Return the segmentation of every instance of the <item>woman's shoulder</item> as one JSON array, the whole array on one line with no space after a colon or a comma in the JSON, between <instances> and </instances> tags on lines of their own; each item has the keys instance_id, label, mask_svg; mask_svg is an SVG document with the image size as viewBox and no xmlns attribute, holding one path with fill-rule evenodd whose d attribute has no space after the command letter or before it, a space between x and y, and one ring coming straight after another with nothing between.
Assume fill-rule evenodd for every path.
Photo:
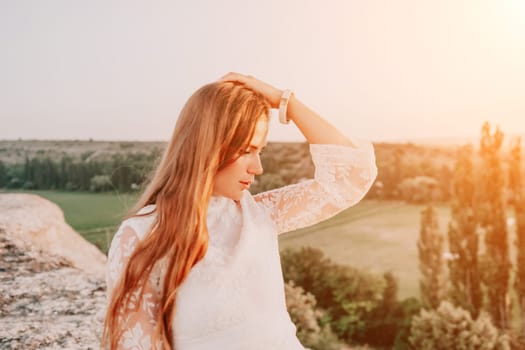
<instances>
[{"instance_id":1,"label":"woman's shoulder","mask_svg":"<svg viewBox=\"0 0 525 350\"><path fill-rule=\"evenodd\" d=\"M132 229L135 233L139 239L143 239L144 237L150 229L156 217L155 205L151 204L144 207L137 212L135 216L132 216L123 220L120 226L119 230L123 230L127 227Z\"/></svg>"}]
</instances>

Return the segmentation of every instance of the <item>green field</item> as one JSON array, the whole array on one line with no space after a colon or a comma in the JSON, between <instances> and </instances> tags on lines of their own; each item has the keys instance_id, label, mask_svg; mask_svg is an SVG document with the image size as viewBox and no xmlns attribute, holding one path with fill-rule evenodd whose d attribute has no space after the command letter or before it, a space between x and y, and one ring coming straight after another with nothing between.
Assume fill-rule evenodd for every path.
<instances>
[{"instance_id":1,"label":"green field","mask_svg":"<svg viewBox=\"0 0 525 350\"><path fill-rule=\"evenodd\" d=\"M29 193L39 195L55 203L63 210L66 221L70 225L92 243L96 243L103 251L107 251L107 242L115 232L122 218L135 203L137 196L136 194L123 194L101 193L49 191L30 191Z\"/></svg>"},{"instance_id":2,"label":"green field","mask_svg":"<svg viewBox=\"0 0 525 350\"><path fill-rule=\"evenodd\" d=\"M281 249L305 246L312 246L320 249L335 262L365 269L371 272L381 274L386 271L392 271L399 279L400 297L418 296L419 292L418 282L419 276L417 241L419 233L420 219L420 213L424 206L410 205L399 202L371 201L365 200L355 206L344 211L333 218L317 225L281 235L280 243ZM448 207L438 207L439 223L444 234L450 215Z\"/></svg>"},{"instance_id":3,"label":"green field","mask_svg":"<svg viewBox=\"0 0 525 350\"><path fill-rule=\"evenodd\" d=\"M351 265L381 274L390 270L399 278L400 288L400 297L417 296L419 273L416 242L418 237L421 206L409 205L399 202L391 202L366 200L344 211L331 219L308 228L287 233L280 236L280 249L310 246L322 249L329 258L338 263ZM31 191L58 204L64 212L66 220L72 227L93 243L97 243L104 252L107 248L107 243L111 238L126 211L134 204L137 195L121 194L103 194L45 191ZM444 233L448 220L450 210L446 207L439 207L440 226Z\"/></svg>"}]
</instances>

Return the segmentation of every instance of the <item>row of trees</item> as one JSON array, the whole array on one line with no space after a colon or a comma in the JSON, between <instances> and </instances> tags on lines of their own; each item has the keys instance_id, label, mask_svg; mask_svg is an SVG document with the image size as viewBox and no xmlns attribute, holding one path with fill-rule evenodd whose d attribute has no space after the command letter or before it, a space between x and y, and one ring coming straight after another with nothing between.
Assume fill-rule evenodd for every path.
<instances>
[{"instance_id":1,"label":"row of trees","mask_svg":"<svg viewBox=\"0 0 525 350\"><path fill-rule=\"evenodd\" d=\"M93 152L86 152L79 157L75 157L66 154L59 158L52 158L40 151L32 158L26 157L24 163L6 164L0 161L0 187L32 189L54 189L70 191L92 191L97 192L115 190L122 192L131 191L142 185L160 158L161 152L160 148L155 148L149 153L139 153L127 151L127 146L122 151L105 157L93 157ZM262 158L265 170L264 175L258 178L251 191L255 193L297 182L304 178L309 178L313 176L313 165L309 157L308 144L304 143L293 143L284 145L280 143L271 143Z\"/></svg>"},{"instance_id":2,"label":"row of trees","mask_svg":"<svg viewBox=\"0 0 525 350\"><path fill-rule=\"evenodd\" d=\"M48 189L72 191L92 191L96 192L114 190L122 192L130 191L138 188L145 180L160 155L156 152L148 154L144 153L117 153L112 155L110 159L104 160L94 160L88 161L65 155L61 159L55 160L48 157L30 159L26 157L24 164L17 164L7 165L0 161L0 187L31 189Z\"/></svg>"},{"instance_id":3,"label":"row of trees","mask_svg":"<svg viewBox=\"0 0 525 350\"><path fill-rule=\"evenodd\" d=\"M445 235L440 230L436 211L431 205L422 212L420 236L418 243L421 273L420 300L412 298L399 301L397 295L397 281L390 272L381 277L346 266L338 266L325 257L318 250L307 248L294 252L289 251L282 254L283 273L287 284L287 302L292 318L298 327L298 334L305 345L313 349L337 349L341 342L352 344L367 344L379 349L421 349L504 350L525 348L522 340L525 335L525 198L523 194L521 148L519 139L514 141L509 155L504 155L502 149L504 136L499 129L492 133L488 123L482 129L479 154L475 154L471 146L458 148L451 178L451 218ZM511 263L509 235L515 230L516 259ZM520 311L521 325L511 316L513 308ZM510 188L510 195L504 192Z\"/></svg>"},{"instance_id":4,"label":"row of trees","mask_svg":"<svg viewBox=\"0 0 525 350\"><path fill-rule=\"evenodd\" d=\"M378 177L375 185L368 195L369 198L397 200L402 200L413 203L424 203L430 200L446 202L450 199L451 175L454 156L451 147L424 146L409 144L375 144L378 170Z\"/></svg>"},{"instance_id":5,"label":"row of trees","mask_svg":"<svg viewBox=\"0 0 525 350\"><path fill-rule=\"evenodd\" d=\"M421 300L424 307L429 310L438 310L443 301L449 301L460 310L465 310L473 322L483 316L484 311L489 314L491 322L503 333L525 335L525 242L525 200L523 194L520 138L514 141L509 156L505 158L502 152L504 134L498 129L491 133L490 125L486 122L482 129L479 156L480 161L476 163L472 147L466 146L458 150L452 181L451 221L448 226L448 252L445 252L445 236L440 231L435 210L430 206L422 212L420 238L418 244L422 276L421 283ZM509 252L509 230L514 227L516 235L516 257L515 264L511 263ZM521 310L521 329L514 329L511 315L512 305ZM505 342L500 339L489 349L499 349ZM505 199L507 187L511 189L509 201ZM513 294L517 295L517 302L513 305ZM513 209L514 215L506 216ZM508 164L503 163L508 158ZM511 284L513 274L515 277Z\"/></svg>"},{"instance_id":6,"label":"row of trees","mask_svg":"<svg viewBox=\"0 0 525 350\"><path fill-rule=\"evenodd\" d=\"M283 275L287 283L287 302L291 316L298 328L298 334L304 344L313 349L337 349L341 342L349 344L366 344L379 349L419 349L504 350L525 348L518 335L525 335L525 330L514 329L511 314L512 291L517 296L515 306L521 310L523 328L525 311L525 200L522 193L521 150L519 140L514 143L505 168L502 152L503 134L497 129L493 134L487 123L482 128L481 146L477 158L470 146L461 147L457 152L451 183L451 218L446 235L441 233L435 208L431 206L422 211L420 237L418 243L421 273L421 300L411 298L400 301L397 296L397 281L390 272L379 277L348 266L338 266L323 256L319 250L308 248L293 252L282 252ZM516 226L516 262L513 269L509 253L509 233L507 216L508 202L514 210ZM513 190L511 200L504 199L504 190L509 187ZM511 285L511 275L516 277Z\"/></svg>"},{"instance_id":7,"label":"row of trees","mask_svg":"<svg viewBox=\"0 0 525 350\"><path fill-rule=\"evenodd\" d=\"M111 190L128 191L141 186L147 175L160 157L160 148L155 148L149 153L136 153L128 150L128 144L123 144L119 152L105 158L93 157L93 152L86 152L79 156L68 155L67 149L60 158L51 156L45 152L38 152L31 158L27 156L22 164L5 164L0 161L0 187L35 189L56 189L72 191L107 191ZM392 199L401 199L410 202L425 202L430 198L446 201L450 198L451 158L448 148L436 148L412 145L378 144L376 148L378 170L378 179L373 189L367 194L367 198ZM270 143L262 158L265 172L252 187L253 193L269 190L312 177L314 170L306 143Z\"/></svg>"}]
</instances>

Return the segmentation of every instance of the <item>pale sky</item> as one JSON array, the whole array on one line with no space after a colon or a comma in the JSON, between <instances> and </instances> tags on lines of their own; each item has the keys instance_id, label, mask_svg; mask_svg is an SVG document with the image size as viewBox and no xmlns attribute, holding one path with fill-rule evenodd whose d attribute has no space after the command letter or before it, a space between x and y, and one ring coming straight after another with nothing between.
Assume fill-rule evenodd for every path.
<instances>
[{"instance_id":1,"label":"pale sky","mask_svg":"<svg viewBox=\"0 0 525 350\"><path fill-rule=\"evenodd\" d=\"M308 1L304 0L150 1L0 0L0 139L18 139L168 140L181 107L194 90L230 71L251 74L281 88L292 88L300 99L348 135L374 141L479 135L482 122L487 120L509 133L525 133L525 0L340 0ZM274 119L268 140L303 140L294 125L282 126Z\"/></svg>"}]
</instances>

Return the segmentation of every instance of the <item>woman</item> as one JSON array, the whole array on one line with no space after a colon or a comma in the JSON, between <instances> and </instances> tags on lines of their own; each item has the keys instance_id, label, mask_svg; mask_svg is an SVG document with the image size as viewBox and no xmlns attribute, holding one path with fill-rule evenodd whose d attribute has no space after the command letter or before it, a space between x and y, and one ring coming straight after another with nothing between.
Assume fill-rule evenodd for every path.
<instances>
[{"instance_id":1,"label":"woman","mask_svg":"<svg viewBox=\"0 0 525 350\"><path fill-rule=\"evenodd\" d=\"M189 350L218 349L303 349L295 334L295 328L286 310L283 281L279 257L277 235L325 220L359 201L366 193L375 179L376 171L373 149L370 143L357 143L348 139L298 100L289 90L283 91L252 77L230 72L218 82L206 85L192 95L181 112L171 140L153 177L130 217L123 221L112 242L109 252L107 276L109 304L104 325L103 345L115 349L166 349ZM266 145L269 113L271 107L278 108L281 123L294 122L310 144L310 150L316 170L314 179L252 196L247 190L257 175L263 174L259 155Z\"/></svg>"}]
</instances>

